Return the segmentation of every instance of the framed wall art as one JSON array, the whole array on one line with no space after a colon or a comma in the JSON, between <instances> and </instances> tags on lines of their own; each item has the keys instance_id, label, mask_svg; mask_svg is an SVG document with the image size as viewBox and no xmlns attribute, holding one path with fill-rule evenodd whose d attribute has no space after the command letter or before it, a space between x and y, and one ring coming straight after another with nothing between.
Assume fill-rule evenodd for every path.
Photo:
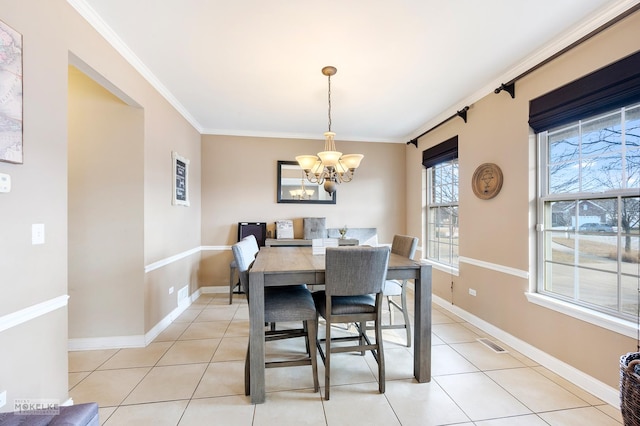
<instances>
[{"instance_id":1,"label":"framed wall art","mask_svg":"<svg viewBox=\"0 0 640 426\"><path fill-rule=\"evenodd\" d=\"M19 164L23 164L23 88L22 65L22 35L0 20L0 161Z\"/></svg>"},{"instance_id":2,"label":"framed wall art","mask_svg":"<svg viewBox=\"0 0 640 426\"><path fill-rule=\"evenodd\" d=\"M190 205L189 200L189 196L188 185L189 181L188 177L189 171L189 160L181 156L176 152L172 152L173 186L173 198L172 205L188 206Z\"/></svg>"}]
</instances>

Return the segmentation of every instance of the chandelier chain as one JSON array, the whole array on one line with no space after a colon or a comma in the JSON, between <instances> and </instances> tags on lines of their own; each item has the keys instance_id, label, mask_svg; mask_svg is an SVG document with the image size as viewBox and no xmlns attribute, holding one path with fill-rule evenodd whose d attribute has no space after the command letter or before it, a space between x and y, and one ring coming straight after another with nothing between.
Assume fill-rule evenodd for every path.
<instances>
[{"instance_id":1,"label":"chandelier chain","mask_svg":"<svg viewBox=\"0 0 640 426\"><path fill-rule=\"evenodd\" d=\"M328 78L328 131L331 132L331 127L332 123L331 116L331 75L329 75Z\"/></svg>"}]
</instances>

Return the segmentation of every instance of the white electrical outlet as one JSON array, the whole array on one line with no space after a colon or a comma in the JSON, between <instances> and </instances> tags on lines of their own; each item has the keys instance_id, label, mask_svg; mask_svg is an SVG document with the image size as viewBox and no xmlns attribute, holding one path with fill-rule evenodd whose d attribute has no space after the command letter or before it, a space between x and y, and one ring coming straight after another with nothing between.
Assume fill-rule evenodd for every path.
<instances>
[{"instance_id":1,"label":"white electrical outlet","mask_svg":"<svg viewBox=\"0 0 640 426\"><path fill-rule=\"evenodd\" d=\"M6 405L6 398L7 390L0 392L0 408L1 408Z\"/></svg>"},{"instance_id":2,"label":"white electrical outlet","mask_svg":"<svg viewBox=\"0 0 640 426\"><path fill-rule=\"evenodd\" d=\"M10 175L2 173L0 173L0 193L7 193L11 191L11 179Z\"/></svg>"},{"instance_id":3,"label":"white electrical outlet","mask_svg":"<svg viewBox=\"0 0 640 426\"><path fill-rule=\"evenodd\" d=\"M43 224L32 224L32 243L33 245L44 244L45 242L45 225Z\"/></svg>"},{"instance_id":4,"label":"white electrical outlet","mask_svg":"<svg viewBox=\"0 0 640 426\"><path fill-rule=\"evenodd\" d=\"M476 296L476 294L477 294L475 289L469 288L469 294L472 296Z\"/></svg>"},{"instance_id":5,"label":"white electrical outlet","mask_svg":"<svg viewBox=\"0 0 640 426\"><path fill-rule=\"evenodd\" d=\"M174 288L175 287L171 286L168 291L169 291L169 295L173 294L174 290Z\"/></svg>"}]
</instances>

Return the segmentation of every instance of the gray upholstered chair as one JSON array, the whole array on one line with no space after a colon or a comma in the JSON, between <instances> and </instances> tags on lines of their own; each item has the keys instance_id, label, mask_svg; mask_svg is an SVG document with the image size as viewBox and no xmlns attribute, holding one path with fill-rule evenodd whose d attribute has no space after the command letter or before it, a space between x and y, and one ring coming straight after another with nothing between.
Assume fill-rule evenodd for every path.
<instances>
[{"instance_id":1,"label":"gray upholstered chair","mask_svg":"<svg viewBox=\"0 0 640 426\"><path fill-rule=\"evenodd\" d=\"M317 340L317 314L312 296L310 292L305 285L295 285L291 286L265 287L264 302L264 319L266 323L302 321L302 328L279 330L272 329L265 332L265 341L269 341L299 337L305 337L307 352L304 357L287 361L265 362L265 368L311 365L315 392L319 391L317 368L317 352L313 343ZM249 287L249 272L258 251L254 241L247 237L232 246L233 255L237 265L241 286L248 298L250 298ZM248 347L245 363L245 394L250 395L250 378L249 359L250 347Z\"/></svg>"},{"instance_id":2,"label":"gray upholstered chair","mask_svg":"<svg viewBox=\"0 0 640 426\"><path fill-rule=\"evenodd\" d=\"M317 311L326 321L326 330L325 339L316 341L322 359L325 365L325 399L329 401L330 393L331 354L343 352L362 352L370 349L378 364L379 393L384 393L385 387L384 357L381 324L382 287L386 277L390 251L388 247L371 247L358 246L354 247L330 247L326 249L325 290L313 293ZM331 339L331 326L335 323L359 323L358 336L348 336ZM374 321L375 333L375 343L371 343L364 326L367 321ZM347 346L333 346L332 341L357 340L358 344ZM322 348L321 341L325 341L325 349Z\"/></svg>"},{"instance_id":3,"label":"gray upholstered chair","mask_svg":"<svg viewBox=\"0 0 640 426\"><path fill-rule=\"evenodd\" d=\"M411 327L408 313L406 296L407 280L386 280L383 289L383 294L387 299L388 307L390 315L390 324L381 326L384 329L406 329L407 348L411 346ZM418 238L409 236L399 235L395 235L391 247L391 252L411 259L414 257L418 242ZM404 320L404 324L394 324L393 307L403 314ZM400 296L400 306L393 298L393 296Z\"/></svg>"},{"instance_id":4,"label":"gray upholstered chair","mask_svg":"<svg viewBox=\"0 0 640 426\"><path fill-rule=\"evenodd\" d=\"M236 286L240 286L240 292L243 292L239 280L239 275L237 281L235 278L237 271L237 263L234 258L230 263L230 277L229 282L230 286L229 291L229 304L232 304L233 300L233 296ZM251 242L251 251L253 251L254 259L259 250L259 246L256 237L253 235L249 235L243 238L243 240L247 240Z\"/></svg>"}]
</instances>

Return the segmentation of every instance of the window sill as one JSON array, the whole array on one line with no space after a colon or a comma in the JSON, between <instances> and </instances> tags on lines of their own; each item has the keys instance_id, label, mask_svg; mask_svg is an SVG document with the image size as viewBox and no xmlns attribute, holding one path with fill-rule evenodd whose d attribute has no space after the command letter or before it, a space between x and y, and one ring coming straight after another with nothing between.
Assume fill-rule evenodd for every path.
<instances>
[{"instance_id":1,"label":"window sill","mask_svg":"<svg viewBox=\"0 0 640 426\"><path fill-rule=\"evenodd\" d=\"M529 302L536 304L586 322L634 339L638 337L638 324L633 322L617 318L598 312L562 301L537 293L526 292L525 294Z\"/></svg>"}]
</instances>

